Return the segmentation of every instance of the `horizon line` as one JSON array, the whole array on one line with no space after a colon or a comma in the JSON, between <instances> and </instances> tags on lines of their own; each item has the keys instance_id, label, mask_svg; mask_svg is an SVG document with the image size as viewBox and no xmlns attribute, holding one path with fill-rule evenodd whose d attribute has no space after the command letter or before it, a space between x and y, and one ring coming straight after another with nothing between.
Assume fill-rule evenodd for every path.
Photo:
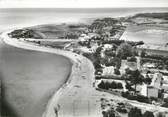
<instances>
[{"instance_id":1,"label":"horizon line","mask_svg":"<svg viewBox=\"0 0 168 117\"><path fill-rule=\"evenodd\" d=\"M15 8L13 9L17 8L16 9L26 8L30 9L28 8L32 9L30 8L34 9L33 8L41 9L39 8L46 9L44 8L49 9L107 9L120 8L168 8L168 7L162 6L147 7L140 7L142 6L138 7L1 7L0 9L12 8L10 9Z\"/></svg>"}]
</instances>

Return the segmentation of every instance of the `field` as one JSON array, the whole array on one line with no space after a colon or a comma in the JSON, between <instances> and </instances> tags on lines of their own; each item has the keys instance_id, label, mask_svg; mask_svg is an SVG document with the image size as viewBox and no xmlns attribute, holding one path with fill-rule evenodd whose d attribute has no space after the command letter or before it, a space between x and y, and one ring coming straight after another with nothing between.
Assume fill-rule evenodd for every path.
<instances>
[{"instance_id":1,"label":"field","mask_svg":"<svg viewBox=\"0 0 168 117\"><path fill-rule=\"evenodd\" d=\"M78 36L80 32L85 31L85 25L83 24L64 24L56 25L52 24L48 24L46 25L42 25L31 27L29 28L39 33L41 33L45 35L44 38L48 39L61 38L65 38L67 34L68 35L76 35Z\"/></svg>"}]
</instances>

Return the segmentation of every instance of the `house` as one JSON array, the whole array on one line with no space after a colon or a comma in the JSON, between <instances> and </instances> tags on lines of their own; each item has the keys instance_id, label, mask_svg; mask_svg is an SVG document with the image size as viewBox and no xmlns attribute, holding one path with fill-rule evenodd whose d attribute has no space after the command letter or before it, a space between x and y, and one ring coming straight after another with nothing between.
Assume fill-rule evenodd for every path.
<instances>
[{"instance_id":1,"label":"house","mask_svg":"<svg viewBox=\"0 0 168 117\"><path fill-rule=\"evenodd\" d=\"M159 93L159 89L155 87L151 86L147 86L147 97L153 97L158 98Z\"/></svg>"},{"instance_id":2,"label":"house","mask_svg":"<svg viewBox=\"0 0 168 117\"><path fill-rule=\"evenodd\" d=\"M127 69L131 69L129 70L134 71L138 69L137 67L137 63L135 62L129 62L126 60L122 60L120 70L122 74L125 74L125 70Z\"/></svg>"},{"instance_id":3,"label":"house","mask_svg":"<svg viewBox=\"0 0 168 117\"><path fill-rule=\"evenodd\" d=\"M150 97L154 97L158 98L158 95L162 85L163 78L162 74L158 73L155 73L154 75L151 83L150 86L147 86L147 96Z\"/></svg>"},{"instance_id":4,"label":"house","mask_svg":"<svg viewBox=\"0 0 168 117\"><path fill-rule=\"evenodd\" d=\"M160 89L162 84L163 78L162 74L158 73L155 73L152 80L151 85L152 86L156 88Z\"/></svg>"},{"instance_id":5,"label":"house","mask_svg":"<svg viewBox=\"0 0 168 117\"><path fill-rule=\"evenodd\" d=\"M168 91L168 84L163 84L161 88L165 90L163 91Z\"/></svg>"},{"instance_id":6,"label":"house","mask_svg":"<svg viewBox=\"0 0 168 117\"><path fill-rule=\"evenodd\" d=\"M114 73L114 67L112 66L106 67L104 66L102 75L108 76L109 75L113 75Z\"/></svg>"},{"instance_id":7,"label":"house","mask_svg":"<svg viewBox=\"0 0 168 117\"><path fill-rule=\"evenodd\" d=\"M111 44L104 44L103 46L103 50L109 50L113 48L113 45Z\"/></svg>"},{"instance_id":8,"label":"house","mask_svg":"<svg viewBox=\"0 0 168 117\"><path fill-rule=\"evenodd\" d=\"M147 86L148 88L147 84L143 84L142 86L141 84L140 94L144 96L147 96ZM137 87L138 87L138 86L137 85Z\"/></svg>"},{"instance_id":9,"label":"house","mask_svg":"<svg viewBox=\"0 0 168 117\"><path fill-rule=\"evenodd\" d=\"M79 38L79 41L83 42L89 40L91 38L89 36L85 34L81 34Z\"/></svg>"},{"instance_id":10,"label":"house","mask_svg":"<svg viewBox=\"0 0 168 117\"><path fill-rule=\"evenodd\" d=\"M168 98L168 92L164 92L166 93L163 93L163 97L164 99Z\"/></svg>"},{"instance_id":11,"label":"house","mask_svg":"<svg viewBox=\"0 0 168 117\"><path fill-rule=\"evenodd\" d=\"M154 63L145 63L144 65L143 63L143 68L149 68L147 69L154 68L156 67Z\"/></svg>"}]
</instances>

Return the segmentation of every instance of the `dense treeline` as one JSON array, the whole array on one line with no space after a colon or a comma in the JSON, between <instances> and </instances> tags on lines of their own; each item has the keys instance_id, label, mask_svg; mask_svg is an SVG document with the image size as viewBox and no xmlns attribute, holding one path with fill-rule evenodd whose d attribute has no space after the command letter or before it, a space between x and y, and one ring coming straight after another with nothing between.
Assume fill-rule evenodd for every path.
<instances>
[{"instance_id":1,"label":"dense treeline","mask_svg":"<svg viewBox=\"0 0 168 117\"><path fill-rule=\"evenodd\" d=\"M101 82L98 86L99 88L108 90L108 89L112 88L110 89L123 89L122 83L119 83L114 81L110 82L112 83L108 82L101 81Z\"/></svg>"},{"instance_id":2,"label":"dense treeline","mask_svg":"<svg viewBox=\"0 0 168 117\"><path fill-rule=\"evenodd\" d=\"M156 18L168 20L168 13L164 12L166 13L141 13L134 15L136 16L130 17L133 18L141 17L148 18Z\"/></svg>"}]
</instances>

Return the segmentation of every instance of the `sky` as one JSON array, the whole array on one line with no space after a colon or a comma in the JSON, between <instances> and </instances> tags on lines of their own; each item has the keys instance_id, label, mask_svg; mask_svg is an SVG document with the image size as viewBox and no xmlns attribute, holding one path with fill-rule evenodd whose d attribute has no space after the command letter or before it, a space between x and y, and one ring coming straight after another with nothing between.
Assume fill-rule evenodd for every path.
<instances>
[{"instance_id":1,"label":"sky","mask_svg":"<svg viewBox=\"0 0 168 117\"><path fill-rule=\"evenodd\" d=\"M0 8L24 8L22 7L31 8L107 8L124 7L168 7L168 0L0 0Z\"/></svg>"}]
</instances>

